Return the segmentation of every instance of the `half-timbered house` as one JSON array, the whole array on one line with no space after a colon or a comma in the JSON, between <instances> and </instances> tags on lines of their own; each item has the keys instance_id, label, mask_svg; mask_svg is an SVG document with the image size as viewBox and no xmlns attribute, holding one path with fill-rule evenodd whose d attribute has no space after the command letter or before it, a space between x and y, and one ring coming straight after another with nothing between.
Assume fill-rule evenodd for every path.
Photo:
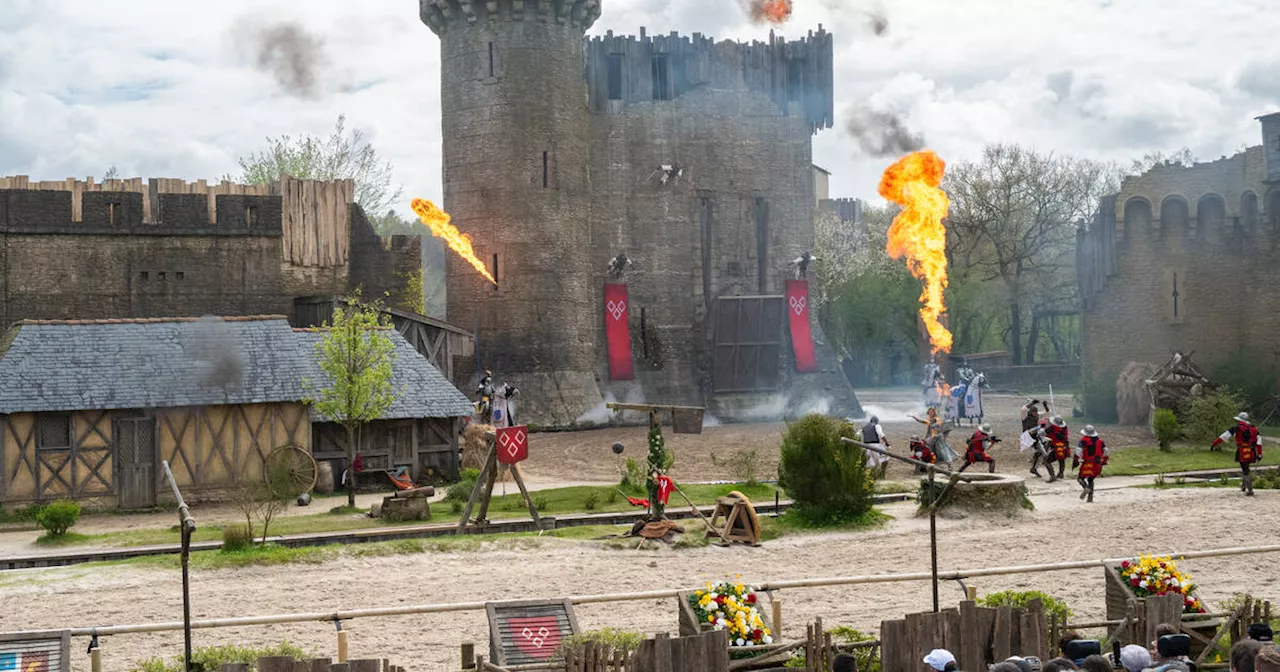
<instances>
[{"instance_id":1,"label":"half-timbered house","mask_svg":"<svg viewBox=\"0 0 1280 672\"><path fill-rule=\"evenodd\" d=\"M287 444L311 450L318 460L343 458L345 446L328 438L332 426L305 404L324 383L316 346L323 337L322 330L293 329L284 316L20 322L0 337L0 503L40 502L66 497L128 508L149 507L162 498L160 461L167 461L183 491L197 498L224 490L241 477L258 477L267 453ZM470 401L397 332L386 330L395 345L392 386L397 398L388 412L362 430L361 445L366 469L407 467L416 478L428 471L448 475L456 470L458 427L472 409ZM346 465L334 464L336 474Z\"/></svg>"}]
</instances>

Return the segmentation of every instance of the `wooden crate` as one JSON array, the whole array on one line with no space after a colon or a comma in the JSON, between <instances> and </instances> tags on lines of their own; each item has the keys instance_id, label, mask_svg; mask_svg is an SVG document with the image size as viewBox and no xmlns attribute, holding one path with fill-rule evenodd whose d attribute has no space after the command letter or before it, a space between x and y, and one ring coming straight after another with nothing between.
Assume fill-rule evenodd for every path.
<instances>
[{"instance_id":1,"label":"wooden crate","mask_svg":"<svg viewBox=\"0 0 1280 672\"><path fill-rule=\"evenodd\" d=\"M1224 622L1221 618L1184 620L1180 596L1176 607L1170 599L1160 601L1137 597L1123 580L1117 567L1108 566L1104 568L1107 612L1107 620L1123 620L1132 608L1133 614L1142 614L1145 622L1139 624L1139 633L1145 633L1145 640L1133 643L1148 647L1154 636L1155 628L1163 621L1179 626L1181 630L1191 636L1191 657L1196 658L1207 646L1207 641L1213 637Z\"/></svg>"},{"instance_id":2,"label":"wooden crate","mask_svg":"<svg viewBox=\"0 0 1280 672\"><path fill-rule=\"evenodd\" d=\"M699 621L689 599L694 594L689 592L680 592L677 596L678 605L679 637L689 637L714 631L713 625ZM757 592L757 608L766 628L773 630L773 626L770 621L770 614L772 609L770 601L766 594ZM778 633L774 632L774 638L778 640Z\"/></svg>"}]
</instances>

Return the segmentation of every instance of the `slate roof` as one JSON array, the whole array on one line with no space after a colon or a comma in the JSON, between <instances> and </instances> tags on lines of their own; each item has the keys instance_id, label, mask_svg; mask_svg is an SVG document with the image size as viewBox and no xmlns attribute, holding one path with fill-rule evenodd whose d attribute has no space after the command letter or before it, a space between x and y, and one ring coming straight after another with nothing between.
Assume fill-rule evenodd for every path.
<instances>
[{"instance_id":1,"label":"slate roof","mask_svg":"<svg viewBox=\"0 0 1280 672\"><path fill-rule=\"evenodd\" d=\"M62 321L23 320L0 339L8 348L0 348L0 413L151 408L302 401L308 394L307 380L313 387L323 385L324 375L318 364L315 345L324 335L318 330L294 330L283 316ZM469 416L472 403L397 332L387 331L397 347L392 386L398 398L384 419Z\"/></svg>"}]
</instances>

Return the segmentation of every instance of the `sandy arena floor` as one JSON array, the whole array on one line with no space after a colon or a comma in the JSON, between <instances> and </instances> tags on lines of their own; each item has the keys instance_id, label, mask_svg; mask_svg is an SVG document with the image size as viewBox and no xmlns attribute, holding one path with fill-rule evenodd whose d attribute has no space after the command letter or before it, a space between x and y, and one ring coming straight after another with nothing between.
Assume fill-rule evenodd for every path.
<instances>
[{"instance_id":1,"label":"sandy arena floor","mask_svg":"<svg viewBox=\"0 0 1280 672\"><path fill-rule=\"evenodd\" d=\"M689 586L739 573L749 582L928 570L928 524L913 517L914 504L897 504L884 509L896 518L887 528L871 532L789 536L756 548L635 551L606 549L598 542L512 540L475 552L438 553L196 573L191 584L194 619L279 613L622 592ZM1280 493L1263 491L1247 502L1233 489L1182 490L1108 489L1131 481L1102 479L1095 505L1081 504L1074 481L1032 487L1036 510L1013 518L940 520L940 562L944 570L1123 556L1149 551L1179 551L1268 543L1280 534L1280 518L1263 514L1280 503ZM170 621L181 618L181 583L178 571L136 567L70 568L0 573L0 631ZM351 657L387 657L413 671L454 670L461 641L487 642L487 623L482 611L442 615L364 619L343 624L351 633ZM875 632L881 620L930 608L929 584L920 582L785 591L785 635L796 638L813 616ZM560 473L573 481L612 480L616 466L608 447L615 440L627 441L629 454L644 442L643 429L538 436L529 476L544 483ZM1210 605L1241 591L1280 602L1280 568L1274 555L1185 561ZM715 427L701 437L671 436L668 441L678 454L677 478L704 480L729 475L710 467L710 453L743 445L774 446L761 471L776 463L777 425ZM981 594L1009 588L1039 589L1064 599L1086 620L1104 616L1102 571L1098 570L987 578L976 583ZM196 646L229 643L261 645L287 640L323 656L337 654L332 624L306 624L195 631ZM650 632L676 631L674 600L581 606L576 610L583 628L615 627ZM153 655L175 656L181 652L182 636L180 632L113 636L103 640L105 669L126 670L138 660ZM875 399L891 435L899 440L911 426L894 419L888 400ZM1021 401L1009 398L996 430L1016 437L1011 413ZM73 640L73 670L88 670L87 641ZM962 589L954 582L941 585L944 605L960 600ZM1014 459L1002 471L1024 470L1025 459Z\"/></svg>"}]
</instances>

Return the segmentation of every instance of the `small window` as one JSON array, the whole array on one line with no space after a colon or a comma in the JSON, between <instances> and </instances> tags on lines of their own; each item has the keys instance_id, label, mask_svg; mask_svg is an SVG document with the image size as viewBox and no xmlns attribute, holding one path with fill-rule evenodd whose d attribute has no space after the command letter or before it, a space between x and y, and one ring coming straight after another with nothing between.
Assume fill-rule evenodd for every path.
<instances>
[{"instance_id":1,"label":"small window","mask_svg":"<svg viewBox=\"0 0 1280 672\"><path fill-rule=\"evenodd\" d=\"M492 269L491 273L494 280L494 291L498 291L500 280L500 261L498 253L493 253L492 258Z\"/></svg>"},{"instance_id":2,"label":"small window","mask_svg":"<svg viewBox=\"0 0 1280 672\"><path fill-rule=\"evenodd\" d=\"M623 88L622 84L623 72L623 54L609 54L607 62L607 76L608 100L623 100Z\"/></svg>"},{"instance_id":3,"label":"small window","mask_svg":"<svg viewBox=\"0 0 1280 672\"><path fill-rule=\"evenodd\" d=\"M63 450L70 449L72 444L71 415L67 413L48 413L38 415L38 429L39 449L44 450Z\"/></svg>"},{"instance_id":4,"label":"small window","mask_svg":"<svg viewBox=\"0 0 1280 672\"><path fill-rule=\"evenodd\" d=\"M148 281L149 279L149 272L147 271L144 271L140 272L140 279L143 281Z\"/></svg>"},{"instance_id":5,"label":"small window","mask_svg":"<svg viewBox=\"0 0 1280 672\"><path fill-rule=\"evenodd\" d=\"M176 273L175 271L175 279L181 281L185 279L185 272L181 271L177 271Z\"/></svg>"},{"instance_id":6,"label":"small window","mask_svg":"<svg viewBox=\"0 0 1280 672\"><path fill-rule=\"evenodd\" d=\"M255 206L245 206L245 220L247 228L256 228L259 223L259 217L258 208Z\"/></svg>"},{"instance_id":7,"label":"small window","mask_svg":"<svg viewBox=\"0 0 1280 672\"><path fill-rule=\"evenodd\" d=\"M658 54L653 57L652 66L653 90L653 100L671 100L671 95L669 84L669 66L668 55L664 54Z\"/></svg>"},{"instance_id":8,"label":"small window","mask_svg":"<svg viewBox=\"0 0 1280 672\"><path fill-rule=\"evenodd\" d=\"M108 203L108 217L109 225L114 227L119 225L120 209L120 205L116 203Z\"/></svg>"},{"instance_id":9,"label":"small window","mask_svg":"<svg viewBox=\"0 0 1280 672\"><path fill-rule=\"evenodd\" d=\"M545 151L542 154L542 185L544 189L549 187L549 152Z\"/></svg>"},{"instance_id":10,"label":"small window","mask_svg":"<svg viewBox=\"0 0 1280 672\"><path fill-rule=\"evenodd\" d=\"M157 273L157 279L160 281L165 281L166 279L167 273L163 271L161 271Z\"/></svg>"},{"instance_id":11,"label":"small window","mask_svg":"<svg viewBox=\"0 0 1280 672\"><path fill-rule=\"evenodd\" d=\"M494 42L488 42L488 77L495 77L494 48Z\"/></svg>"}]
</instances>

